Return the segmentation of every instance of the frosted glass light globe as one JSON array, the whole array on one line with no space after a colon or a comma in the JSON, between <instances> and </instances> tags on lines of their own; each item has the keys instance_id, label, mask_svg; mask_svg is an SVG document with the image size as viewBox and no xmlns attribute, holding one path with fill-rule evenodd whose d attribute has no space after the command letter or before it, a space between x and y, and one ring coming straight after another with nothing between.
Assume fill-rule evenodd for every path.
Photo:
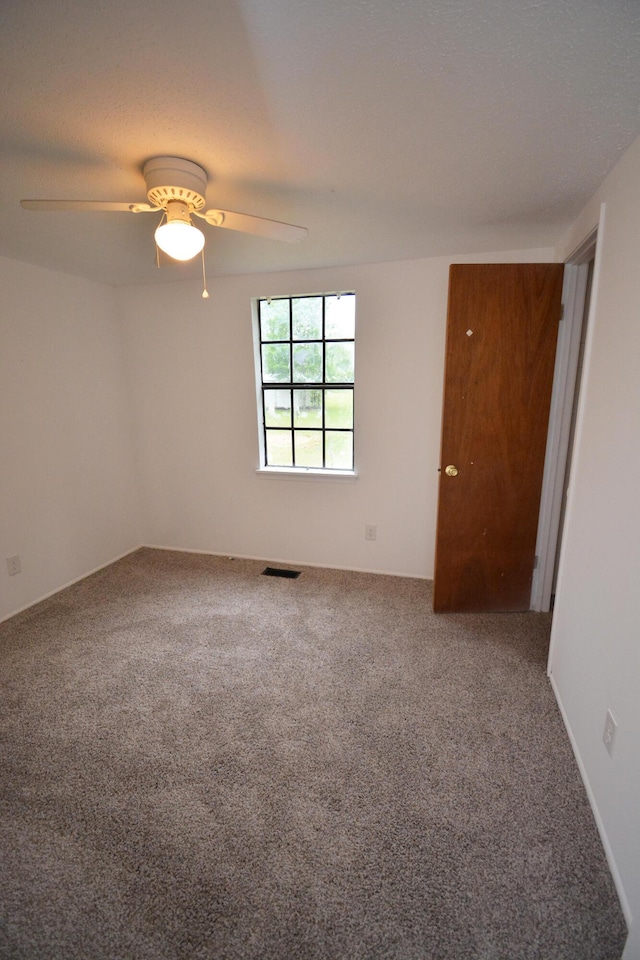
<instances>
[{"instance_id":1,"label":"frosted glass light globe","mask_svg":"<svg viewBox=\"0 0 640 960\"><path fill-rule=\"evenodd\" d=\"M172 258L181 261L188 261L197 255L203 248L205 241L204 233L191 224L180 220L173 220L158 227L155 232L155 240L159 248Z\"/></svg>"}]
</instances>

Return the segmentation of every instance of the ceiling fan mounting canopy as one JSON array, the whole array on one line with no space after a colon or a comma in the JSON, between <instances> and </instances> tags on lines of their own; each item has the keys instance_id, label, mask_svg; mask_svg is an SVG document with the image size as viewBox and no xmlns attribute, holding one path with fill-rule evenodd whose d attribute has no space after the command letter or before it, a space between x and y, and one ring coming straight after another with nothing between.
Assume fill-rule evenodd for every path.
<instances>
[{"instance_id":1,"label":"ceiling fan mounting canopy","mask_svg":"<svg viewBox=\"0 0 640 960\"><path fill-rule=\"evenodd\" d=\"M152 206L165 208L170 201L181 201L187 204L191 211L197 211L204 208L207 183L207 175L204 169L194 162L185 159L172 157L156 157L147 160L143 167L143 174L147 189L147 197Z\"/></svg>"}]
</instances>

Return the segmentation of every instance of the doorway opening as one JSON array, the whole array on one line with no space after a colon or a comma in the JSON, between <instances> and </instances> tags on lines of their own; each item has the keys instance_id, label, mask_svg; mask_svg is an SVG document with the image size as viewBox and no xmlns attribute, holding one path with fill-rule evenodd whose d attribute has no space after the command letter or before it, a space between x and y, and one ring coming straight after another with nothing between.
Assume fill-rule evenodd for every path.
<instances>
[{"instance_id":1,"label":"doorway opening","mask_svg":"<svg viewBox=\"0 0 640 960\"><path fill-rule=\"evenodd\" d=\"M580 333L577 370L572 408L564 481L562 487L561 507L551 589L550 609L554 609L555 593L566 509L566 500L569 487L572 462L578 404L580 394L589 311L591 296L595 258L595 249L594 254L587 264L585 299Z\"/></svg>"},{"instance_id":2,"label":"doorway opening","mask_svg":"<svg viewBox=\"0 0 640 960\"><path fill-rule=\"evenodd\" d=\"M548 611L553 608L571 468L589 314L591 306L596 254L597 227L566 260L563 294L564 313L559 333L554 378L536 550L537 563L532 582L531 609L535 611Z\"/></svg>"}]
</instances>

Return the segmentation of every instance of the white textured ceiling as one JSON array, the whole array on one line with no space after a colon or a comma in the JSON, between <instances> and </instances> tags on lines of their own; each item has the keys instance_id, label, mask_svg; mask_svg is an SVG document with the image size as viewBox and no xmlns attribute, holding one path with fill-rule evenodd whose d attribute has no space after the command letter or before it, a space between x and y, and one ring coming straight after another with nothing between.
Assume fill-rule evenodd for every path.
<instances>
[{"instance_id":1,"label":"white textured ceiling","mask_svg":"<svg viewBox=\"0 0 640 960\"><path fill-rule=\"evenodd\" d=\"M0 254L113 284L176 278L197 273L197 265L154 268L153 217L116 213L33 213L19 208L21 197L145 200L141 164L151 156L167 154L193 159L210 173L207 204L305 225L310 235L301 245L289 245L204 226L208 273L227 274L389 260L553 243L640 130L640 2L636 0L203 0L5 0L0 9L0 164Z\"/></svg>"}]
</instances>

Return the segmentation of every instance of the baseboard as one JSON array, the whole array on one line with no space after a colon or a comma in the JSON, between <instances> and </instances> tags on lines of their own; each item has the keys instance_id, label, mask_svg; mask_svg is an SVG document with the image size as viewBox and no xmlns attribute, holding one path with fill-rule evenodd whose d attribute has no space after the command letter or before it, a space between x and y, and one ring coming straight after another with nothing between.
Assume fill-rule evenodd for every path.
<instances>
[{"instance_id":1,"label":"baseboard","mask_svg":"<svg viewBox=\"0 0 640 960\"><path fill-rule=\"evenodd\" d=\"M432 578L402 572L356 567L349 567L327 564L314 564L293 560L289 558L267 557L239 554L230 555L226 552L209 551L165 546L153 544L140 544L102 564L74 579L65 583L6 615L0 618L0 623L4 622L94 574L142 548L161 550L178 553L197 554L208 556L228 557L232 559L245 559L268 563L278 563L289 566L296 566L323 569L329 569L421 580L428 582Z\"/></svg>"},{"instance_id":2,"label":"baseboard","mask_svg":"<svg viewBox=\"0 0 640 960\"><path fill-rule=\"evenodd\" d=\"M107 567L140 549L140 545L131 549L98 566L76 578L68 582L41 596L7 615L0 618L0 624L10 619L77 583Z\"/></svg>"},{"instance_id":3,"label":"baseboard","mask_svg":"<svg viewBox=\"0 0 640 960\"><path fill-rule=\"evenodd\" d=\"M289 566L323 569L342 570L346 572L353 572L420 580L431 581L433 578L410 573L359 567L348 567L330 564L310 563L289 558L283 558L271 556L267 557L215 551L181 548L152 544L144 544L143 548L179 553L196 554L207 556L225 557L231 559L253 560L268 563L277 563Z\"/></svg>"},{"instance_id":4,"label":"baseboard","mask_svg":"<svg viewBox=\"0 0 640 960\"><path fill-rule=\"evenodd\" d=\"M553 674L549 672L549 678L552 688L576 761L603 846L608 864L629 932L633 923L633 916L628 902L603 820L600 813L580 752L557 687Z\"/></svg>"}]
</instances>

